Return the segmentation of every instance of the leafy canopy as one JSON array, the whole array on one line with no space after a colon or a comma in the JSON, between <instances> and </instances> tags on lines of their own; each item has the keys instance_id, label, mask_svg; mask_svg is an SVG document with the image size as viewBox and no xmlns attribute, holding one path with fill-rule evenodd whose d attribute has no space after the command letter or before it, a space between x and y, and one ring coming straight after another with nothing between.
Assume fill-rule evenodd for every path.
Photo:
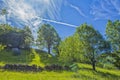
<instances>
[{"instance_id":1,"label":"leafy canopy","mask_svg":"<svg viewBox=\"0 0 120 80\"><path fill-rule=\"evenodd\" d=\"M84 58L82 50L83 48L83 43L79 40L79 36L76 34L67 38L63 41L61 43L59 47L60 56L60 60L66 63L67 62L69 62L82 61Z\"/></svg>"},{"instance_id":2,"label":"leafy canopy","mask_svg":"<svg viewBox=\"0 0 120 80\"><path fill-rule=\"evenodd\" d=\"M106 32L107 40L111 43L112 49L112 51L120 50L120 21L118 20L117 20L113 22L110 20L108 20L107 27L106 28Z\"/></svg>"},{"instance_id":3,"label":"leafy canopy","mask_svg":"<svg viewBox=\"0 0 120 80\"><path fill-rule=\"evenodd\" d=\"M47 24L44 24L39 28L38 33L38 39L37 40L38 44L44 48L47 48L48 50L49 55L51 52L51 48L52 50L55 45L57 47L60 41L60 38L57 32L56 31L51 25Z\"/></svg>"}]
</instances>

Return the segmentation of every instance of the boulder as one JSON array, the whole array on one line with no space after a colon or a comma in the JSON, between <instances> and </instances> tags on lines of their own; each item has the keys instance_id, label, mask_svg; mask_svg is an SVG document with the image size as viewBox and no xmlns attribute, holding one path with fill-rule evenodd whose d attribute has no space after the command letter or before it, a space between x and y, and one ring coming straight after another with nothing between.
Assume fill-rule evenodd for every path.
<instances>
[{"instance_id":1,"label":"boulder","mask_svg":"<svg viewBox=\"0 0 120 80\"><path fill-rule=\"evenodd\" d=\"M21 50L18 48L12 48L13 54L16 55L20 55L21 54Z\"/></svg>"}]
</instances>

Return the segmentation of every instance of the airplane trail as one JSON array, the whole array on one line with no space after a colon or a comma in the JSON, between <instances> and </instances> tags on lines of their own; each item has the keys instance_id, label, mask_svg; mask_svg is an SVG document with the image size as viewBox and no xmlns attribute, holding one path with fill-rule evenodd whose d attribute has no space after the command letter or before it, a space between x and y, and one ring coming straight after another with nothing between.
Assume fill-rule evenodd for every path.
<instances>
[{"instance_id":1,"label":"airplane trail","mask_svg":"<svg viewBox=\"0 0 120 80\"><path fill-rule=\"evenodd\" d=\"M67 23L57 21L48 19L42 18L41 19L41 20L54 23L63 25L68 26L75 28L78 26L76 25L75 25Z\"/></svg>"}]
</instances>

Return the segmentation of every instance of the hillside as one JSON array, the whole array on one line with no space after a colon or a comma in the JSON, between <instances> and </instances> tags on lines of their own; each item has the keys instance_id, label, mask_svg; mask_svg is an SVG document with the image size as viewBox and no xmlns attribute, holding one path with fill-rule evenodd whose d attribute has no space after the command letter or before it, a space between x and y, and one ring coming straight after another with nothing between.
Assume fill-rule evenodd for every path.
<instances>
[{"instance_id":1,"label":"hillside","mask_svg":"<svg viewBox=\"0 0 120 80\"><path fill-rule=\"evenodd\" d=\"M12 80L10 79L15 80L120 80L120 71L114 70L110 70L104 69L97 67L97 71L96 72L92 70L92 69L91 65L80 63L78 63L79 68L81 68L77 71L79 72L65 71L50 71L34 72L22 72L12 71L2 70L1 68L0 73L0 80ZM46 54L45 52L32 50L32 52L28 51L22 51L22 54L18 56L13 56L12 52L9 51L9 54L8 51L4 51L0 52L0 65L2 66L7 63L12 64L18 63L21 64L28 64L30 65L35 64L43 67L44 66L49 64L53 64L58 63L56 58Z\"/></svg>"}]
</instances>

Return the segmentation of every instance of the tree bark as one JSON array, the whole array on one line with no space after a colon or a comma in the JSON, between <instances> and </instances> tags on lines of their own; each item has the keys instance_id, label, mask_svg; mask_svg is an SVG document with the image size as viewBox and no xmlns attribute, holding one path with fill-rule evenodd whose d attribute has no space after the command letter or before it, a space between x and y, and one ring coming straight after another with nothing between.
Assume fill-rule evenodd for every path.
<instances>
[{"instance_id":1,"label":"tree bark","mask_svg":"<svg viewBox=\"0 0 120 80\"><path fill-rule=\"evenodd\" d=\"M91 58L92 66L93 70L96 71L96 62L95 57L95 53L93 51L92 60Z\"/></svg>"},{"instance_id":2,"label":"tree bark","mask_svg":"<svg viewBox=\"0 0 120 80\"><path fill-rule=\"evenodd\" d=\"M95 60L93 60L92 65L93 70L96 71L96 67L95 64L96 64Z\"/></svg>"},{"instance_id":3,"label":"tree bark","mask_svg":"<svg viewBox=\"0 0 120 80\"><path fill-rule=\"evenodd\" d=\"M49 55L51 51L50 50L50 45L48 45L48 53Z\"/></svg>"}]
</instances>

